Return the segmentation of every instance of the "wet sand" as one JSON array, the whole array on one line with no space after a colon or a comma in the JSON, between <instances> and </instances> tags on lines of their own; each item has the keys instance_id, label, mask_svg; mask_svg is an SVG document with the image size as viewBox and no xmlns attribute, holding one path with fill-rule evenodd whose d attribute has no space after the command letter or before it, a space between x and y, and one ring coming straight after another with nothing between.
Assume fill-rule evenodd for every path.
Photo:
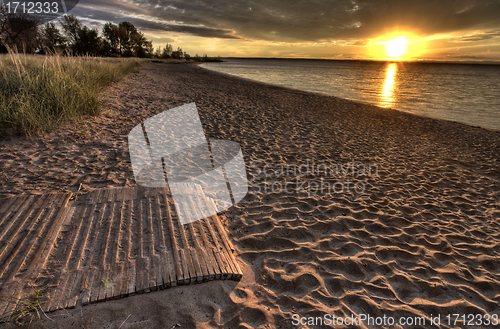
<instances>
[{"instance_id":1,"label":"wet sand","mask_svg":"<svg viewBox=\"0 0 500 329\"><path fill-rule=\"evenodd\" d=\"M48 314L53 321L32 322L32 327L63 328L171 328L179 323L184 328L294 328L298 317L351 318L366 314L373 318L392 317L396 323L390 328L407 328L396 324L402 317L423 318L426 328L431 327L430 319L440 314L442 328L464 327L461 322L447 324L447 314L500 314L500 132L405 113L332 97L264 84L205 70L193 65L148 64L104 92L107 104L104 114L33 139L19 138L0 142L0 198L21 193L42 193L50 191L75 191L81 186L83 192L104 187L135 186L127 145L127 132L145 119L163 111L192 102L196 103L207 138L236 141L242 146L250 186L248 196L227 212L228 230L235 245L244 274L241 282L214 282L175 288ZM376 328L360 321L352 328ZM308 328L327 327L309 324Z\"/></svg>"}]
</instances>

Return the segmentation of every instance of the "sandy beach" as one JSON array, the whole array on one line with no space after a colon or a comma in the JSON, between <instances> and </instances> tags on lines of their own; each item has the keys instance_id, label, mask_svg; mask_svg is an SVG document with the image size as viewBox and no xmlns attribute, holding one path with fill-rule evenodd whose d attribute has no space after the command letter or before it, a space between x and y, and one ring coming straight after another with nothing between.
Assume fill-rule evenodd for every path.
<instances>
[{"instance_id":1,"label":"sandy beach","mask_svg":"<svg viewBox=\"0 0 500 329\"><path fill-rule=\"evenodd\" d=\"M244 275L240 282L220 281L173 288L51 313L31 323L32 328L307 328L436 328L491 327L500 314L500 132L406 113L332 97L255 82L206 70L197 66L153 63L146 65L103 92L106 102L104 114L38 137L0 140L0 199L17 194L60 191L83 192L101 188L134 186L135 182L128 153L127 136L130 130L145 119L169 109L192 102L196 103L207 139L229 140L241 144L249 182L249 194L227 212L228 228ZM345 323L333 326L326 322L334 316ZM11 323L3 323L0 328L17 327Z\"/></svg>"}]
</instances>

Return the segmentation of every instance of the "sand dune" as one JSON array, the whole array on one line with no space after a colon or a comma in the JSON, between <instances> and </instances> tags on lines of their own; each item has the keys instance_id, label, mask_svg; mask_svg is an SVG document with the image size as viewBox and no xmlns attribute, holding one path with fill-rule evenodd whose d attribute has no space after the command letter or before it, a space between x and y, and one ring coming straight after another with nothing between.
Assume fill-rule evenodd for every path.
<instances>
[{"instance_id":1,"label":"sand dune","mask_svg":"<svg viewBox=\"0 0 500 329\"><path fill-rule=\"evenodd\" d=\"M216 282L161 291L49 314L55 321L43 320L46 327L170 328L178 323L184 328L293 328L303 319L303 328L323 328L327 326L307 324L307 317L354 319L364 314L372 318L373 326L367 321L356 323L352 328L469 328L450 314L477 315L469 325L486 328L486 320L495 321L493 315L500 315L500 132L418 116L332 97L273 86L232 77L188 65L149 64L105 91L108 101L106 113L77 127L69 127L32 140L18 139L2 141L0 195L61 190L76 191L81 182L84 190L135 185L127 149L126 137L130 129L146 118L171 108L193 102L197 105L207 138L237 141L242 148L250 184L248 196L227 212L229 234L235 243L244 274L242 282ZM431 325L431 319L440 316L441 326ZM399 320L412 321L415 325L398 325ZM375 324L385 316L386 325Z\"/></svg>"}]
</instances>

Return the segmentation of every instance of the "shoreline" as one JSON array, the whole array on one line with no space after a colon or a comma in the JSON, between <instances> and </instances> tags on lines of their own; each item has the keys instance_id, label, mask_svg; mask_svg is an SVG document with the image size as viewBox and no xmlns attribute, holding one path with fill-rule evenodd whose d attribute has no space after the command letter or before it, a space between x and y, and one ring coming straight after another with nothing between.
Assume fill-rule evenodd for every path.
<instances>
[{"instance_id":1,"label":"shoreline","mask_svg":"<svg viewBox=\"0 0 500 329\"><path fill-rule=\"evenodd\" d=\"M500 61L481 62L477 62L472 61L468 62L464 61L444 61L422 60L406 60L384 59L379 60L375 59L340 59L318 58L294 58L272 57L224 57L230 59L274 59L297 60L305 60L328 61L340 61L363 62L383 62L396 63L401 62L413 64L416 63L428 64L432 64L471 65L500 65Z\"/></svg>"},{"instance_id":2,"label":"shoreline","mask_svg":"<svg viewBox=\"0 0 500 329\"><path fill-rule=\"evenodd\" d=\"M23 138L0 142L0 164L4 178L0 185L0 197L27 192L75 191L81 182L84 192L105 187L135 186L127 145L127 134L134 126L155 114L192 102L196 103L207 139L231 140L240 144L247 168L249 194L226 213L229 235L235 246L243 276L239 283L215 282L174 288L47 314L57 322L41 320L48 327L84 326L88 327L129 325L170 328L178 323L187 328L250 327L270 327L293 328L292 316L313 317L329 314L346 317L363 314L379 317L422 317L429 321L431 314L495 314L500 304L499 248L500 244L500 168L500 133L455 122L419 116L404 112L231 76L192 65L151 64L146 65L106 90L107 110L98 118L90 118L78 127L69 126L41 137ZM272 191L273 186L286 186L288 177L276 170L276 165L300 166L308 162L344 164L353 158L357 163L378 165L377 175L330 177L320 170L313 175L294 175L304 187L313 182L363 182L364 193L307 193L299 189ZM265 172L264 165L275 166Z\"/></svg>"},{"instance_id":3,"label":"shoreline","mask_svg":"<svg viewBox=\"0 0 500 329\"><path fill-rule=\"evenodd\" d=\"M238 78L250 81L261 83L267 85L278 86L289 89L294 90L298 90L303 91L314 94L320 95L324 95L342 99L366 105L370 106L374 106L406 113L417 116L434 119L454 122L470 126L475 127L481 128L493 131L500 132L500 128L497 129L493 128L484 127L477 125L465 122L455 121L450 119L446 119L435 117L430 116L422 114L414 113L408 110L399 109L391 107L383 107L375 103L371 103L367 101L362 100L345 98L329 94L327 92L321 93L323 92L312 91L270 83L258 80L251 79L228 73L218 71L203 67L201 65L205 63L192 63L192 65L196 65L201 68L210 71L219 73ZM258 59L278 59L276 58L255 58ZM439 64L448 64L446 63L436 63ZM364 62L363 59L359 61ZM243 57L238 59L244 59ZM381 63L385 63L382 60ZM397 61L393 63L399 63ZM312 60L317 60L315 59L309 59ZM416 62L417 64L420 62Z\"/></svg>"}]
</instances>

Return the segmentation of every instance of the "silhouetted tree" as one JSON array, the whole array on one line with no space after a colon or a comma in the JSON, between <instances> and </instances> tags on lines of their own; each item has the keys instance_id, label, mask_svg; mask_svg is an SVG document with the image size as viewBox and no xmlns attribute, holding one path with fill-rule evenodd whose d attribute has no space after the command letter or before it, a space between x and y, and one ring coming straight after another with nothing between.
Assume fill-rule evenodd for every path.
<instances>
[{"instance_id":1,"label":"silhouetted tree","mask_svg":"<svg viewBox=\"0 0 500 329\"><path fill-rule=\"evenodd\" d=\"M110 23L106 23L103 28L102 35L103 33L105 51L107 55L121 54L120 43L120 35L119 28L117 25Z\"/></svg>"},{"instance_id":2,"label":"silhouetted tree","mask_svg":"<svg viewBox=\"0 0 500 329\"><path fill-rule=\"evenodd\" d=\"M133 52L134 56L143 58L144 57L149 57L153 50L152 47L152 43L146 39L142 32L136 32L138 33L134 33L131 37L133 46Z\"/></svg>"},{"instance_id":3,"label":"silhouetted tree","mask_svg":"<svg viewBox=\"0 0 500 329\"><path fill-rule=\"evenodd\" d=\"M99 55L101 50L101 40L99 36L99 33L97 29L91 29L86 26L82 26L84 27L78 30L78 40L74 48L75 54L78 55Z\"/></svg>"},{"instance_id":4,"label":"silhouetted tree","mask_svg":"<svg viewBox=\"0 0 500 329\"><path fill-rule=\"evenodd\" d=\"M164 47L162 53L162 58L170 58L172 54L173 48L173 46L167 43Z\"/></svg>"},{"instance_id":5,"label":"silhouetted tree","mask_svg":"<svg viewBox=\"0 0 500 329\"><path fill-rule=\"evenodd\" d=\"M120 53L124 56L132 56L133 54L133 35L138 33L137 30L134 25L128 22L121 22L119 25L119 33L120 49Z\"/></svg>"},{"instance_id":6,"label":"silhouetted tree","mask_svg":"<svg viewBox=\"0 0 500 329\"><path fill-rule=\"evenodd\" d=\"M179 47L178 46L177 50L172 52L172 58L176 59L180 59L182 58L184 54L181 48Z\"/></svg>"},{"instance_id":7,"label":"silhouetted tree","mask_svg":"<svg viewBox=\"0 0 500 329\"><path fill-rule=\"evenodd\" d=\"M158 47L155 53L155 57L160 58L170 58L172 53L172 49L173 49L172 45L171 45L167 43L164 47L163 49L160 47Z\"/></svg>"},{"instance_id":8,"label":"silhouetted tree","mask_svg":"<svg viewBox=\"0 0 500 329\"><path fill-rule=\"evenodd\" d=\"M63 15L60 23L61 25L70 47L74 52L79 40L79 32L82 28L82 25L78 19L73 15Z\"/></svg>"},{"instance_id":9,"label":"silhouetted tree","mask_svg":"<svg viewBox=\"0 0 500 329\"><path fill-rule=\"evenodd\" d=\"M40 51L44 53L48 51L49 52L63 51L66 47L66 38L61 34L60 30L56 27L54 23L50 22L46 23L43 29L43 39L42 44L43 48Z\"/></svg>"},{"instance_id":10,"label":"silhouetted tree","mask_svg":"<svg viewBox=\"0 0 500 329\"><path fill-rule=\"evenodd\" d=\"M82 25L80 21L73 15L65 15L60 22L67 40L68 40L69 46L75 55L98 55L102 54L103 42L99 36L99 33L97 29L92 29L86 26Z\"/></svg>"},{"instance_id":11,"label":"silhouetted tree","mask_svg":"<svg viewBox=\"0 0 500 329\"><path fill-rule=\"evenodd\" d=\"M38 26L38 20L33 16L26 14L19 14L9 13L3 1L0 5L0 44L3 46L2 51L6 52L6 46L22 51L33 53L40 48L41 32Z\"/></svg>"},{"instance_id":12,"label":"silhouetted tree","mask_svg":"<svg viewBox=\"0 0 500 329\"><path fill-rule=\"evenodd\" d=\"M115 52L123 56L150 57L153 53L152 41L147 41L143 33L139 32L134 25L128 22L121 22L118 26L108 23L103 29L103 35L106 43L111 51L111 52Z\"/></svg>"}]
</instances>

